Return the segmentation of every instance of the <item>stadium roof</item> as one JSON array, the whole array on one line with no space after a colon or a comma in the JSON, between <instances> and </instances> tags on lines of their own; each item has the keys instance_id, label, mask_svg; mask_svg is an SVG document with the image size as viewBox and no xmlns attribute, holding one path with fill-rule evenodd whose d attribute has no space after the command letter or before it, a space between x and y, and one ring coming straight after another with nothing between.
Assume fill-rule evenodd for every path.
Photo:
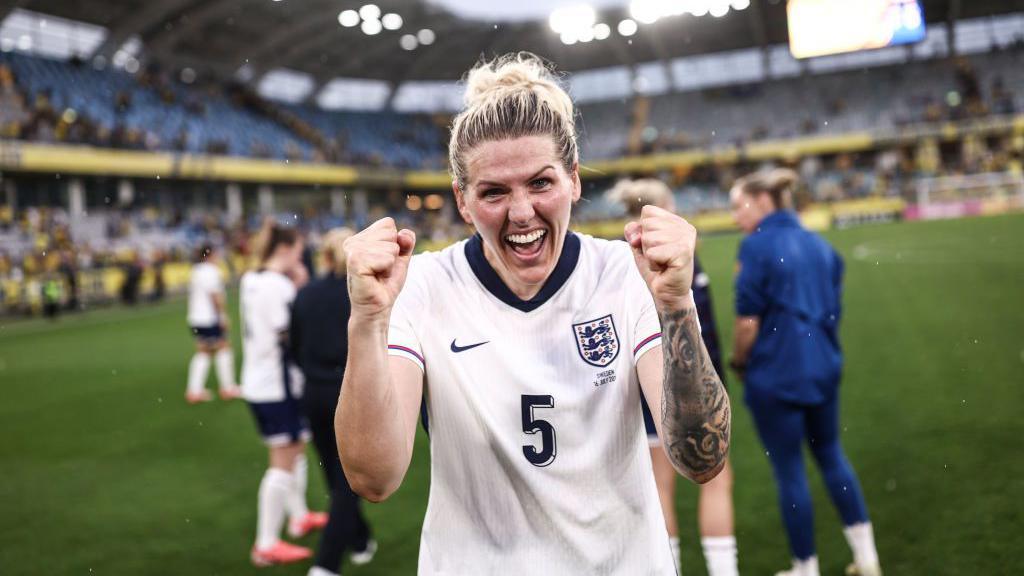
<instances>
[{"instance_id":1,"label":"stadium roof","mask_svg":"<svg viewBox=\"0 0 1024 576\"><path fill-rule=\"evenodd\" d=\"M608 23L606 39L566 43L551 29L548 16L556 8L580 4L580 0L388 0L357 1L321 0L0 0L0 20L16 7L104 27L108 32L93 54L111 58L130 40L141 39L141 58L175 69L187 67L220 79L236 77L242 69L245 79L259 79L264 73L281 68L308 73L320 87L337 77L385 80L394 85L411 80L457 80L480 56L527 49L557 62L561 70L572 71L671 59L677 57L787 43L785 0L605 0L590 0L596 24ZM973 18L1024 10L1024 0L922 0L926 19L932 26L952 18ZM684 15L640 25L638 32L625 37L618 28L623 19L644 19L635 7L674 3L691 6L730 5L733 9L721 17Z\"/></svg>"}]
</instances>

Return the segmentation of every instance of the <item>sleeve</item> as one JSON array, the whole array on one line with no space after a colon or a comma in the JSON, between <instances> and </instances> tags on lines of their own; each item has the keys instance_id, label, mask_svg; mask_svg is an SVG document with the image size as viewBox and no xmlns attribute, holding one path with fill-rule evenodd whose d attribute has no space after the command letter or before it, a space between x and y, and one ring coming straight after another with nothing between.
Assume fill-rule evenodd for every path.
<instances>
[{"instance_id":1,"label":"sleeve","mask_svg":"<svg viewBox=\"0 0 1024 576\"><path fill-rule=\"evenodd\" d=\"M739 268L735 283L735 297L736 315L741 316L762 316L766 310L768 301L764 283L765 273L764 264L759 257L750 236L741 243L738 258Z\"/></svg>"},{"instance_id":2,"label":"sleeve","mask_svg":"<svg viewBox=\"0 0 1024 576\"><path fill-rule=\"evenodd\" d=\"M632 348L631 352L636 363L644 354L662 344L662 335L660 321L652 295L635 264L631 254L627 252L629 259L627 266L626 296L633 321L630 327ZM693 294L691 289L690 300L693 305Z\"/></svg>"},{"instance_id":3,"label":"sleeve","mask_svg":"<svg viewBox=\"0 0 1024 576\"><path fill-rule=\"evenodd\" d=\"M391 312L388 334L388 355L402 357L412 361L425 371L425 361L417 329L420 325L422 312L427 309L425 285L422 276L421 263L416 261L421 257L414 257L410 263L409 271L406 282L396 300Z\"/></svg>"}]
</instances>

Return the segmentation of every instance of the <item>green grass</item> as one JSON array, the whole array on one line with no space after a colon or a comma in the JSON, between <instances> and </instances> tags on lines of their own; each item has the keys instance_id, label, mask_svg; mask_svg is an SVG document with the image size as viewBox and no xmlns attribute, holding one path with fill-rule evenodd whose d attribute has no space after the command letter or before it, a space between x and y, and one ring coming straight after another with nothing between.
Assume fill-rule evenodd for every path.
<instances>
[{"instance_id":1,"label":"green grass","mask_svg":"<svg viewBox=\"0 0 1024 576\"><path fill-rule=\"evenodd\" d=\"M192 344L184 324L184 303L179 301L150 307L96 311L54 322L4 320L0 330L0 424L0 574L246 574L255 572L246 559L254 533L256 492L266 457L246 407L241 402L186 406L181 397ZM844 443L862 482L887 574L1016 574L1024 572L1019 546L1024 539L1024 460L1022 454L1024 394L1024 215L943 222L882 225L830 232L827 236L847 258L846 316L842 330L848 366L842 388ZM741 568L745 574L766 574L789 563L768 462L754 434L739 384L733 382L735 494ZM381 547L377 560L365 567L344 567L347 576L413 574L429 478L427 446L421 437L410 473L400 491L385 504L366 506ZM727 343L731 330L731 279L738 236L708 237L701 246L702 259L712 279L717 312ZM817 539L823 574L839 574L850 556L817 472L811 468ZM695 521L696 489L682 482L678 498L686 575L703 574ZM322 478L312 469L309 502L322 509L325 499ZM265 569L265 574L302 575L306 566Z\"/></svg>"}]
</instances>

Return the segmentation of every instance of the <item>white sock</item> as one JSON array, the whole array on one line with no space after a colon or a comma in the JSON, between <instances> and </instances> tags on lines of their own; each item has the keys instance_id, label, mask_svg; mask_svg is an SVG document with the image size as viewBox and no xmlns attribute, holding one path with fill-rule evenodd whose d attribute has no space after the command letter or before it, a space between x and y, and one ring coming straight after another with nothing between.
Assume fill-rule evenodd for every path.
<instances>
[{"instance_id":1,"label":"white sock","mask_svg":"<svg viewBox=\"0 0 1024 576\"><path fill-rule=\"evenodd\" d=\"M318 566L314 566L310 568L306 576L339 576L339 574Z\"/></svg>"},{"instance_id":2,"label":"white sock","mask_svg":"<svg viewBox=\"0 0 1024 576\"><path fill-rule=\"evenodd\" d=\"M701 542L709 576L738 576L738 553L736 540L734 536L725 536L721 537L702 537Z\"/></svg>"},{"instance_id":3,"label":"white sock","mask_svg":"<svg viewBox=\"0 0 1024 576\"><path fill-rule=\"evenodd\" d=\"M234 373L234 364L232 350L229 348L224 348L216 352L214 359L216 371L219 384L221 390L235 389L237 386Z\"/></svg>"},{"instance_id":4,"label":"white sock","mask_svg":"<svg viewBox=\"0 0 1024 576\"><path fill-rule=\"evenodd\" d=\"M681 556L680 541L678 536L670 536L669 540L670 548L672 555L677 575L680 574L681 562Z\"/></svg>"},{"instance_id":5,"label":"white sock","mask_svg":"<svg viewBox=\"0 0 1024 576\"><path fill-rule=\"evenodd\" d=\"M187 389L187 394L200 394L204 391L206 381L210 366L210 355L202 352L197 352L192 358L189 365Z\"/></svg>"},{"instance_id":6,"label":"white sock","mask_svg":"<svg viewBox=\"0 0 1024 576\"><path fill-rule=\"evenodd\" d=\"M844 529L844 534L854 556L854 563L858 566L873 566L879 562L877 551L875 544L872 524L869 522L865 522L848 526Z\"/></svg>"},{"instance_id":7,"label":"white sock","mask_svg":"<svg viewBox=\"0 0 1024 576\"><path fill-rule=\"evenodd\" d=\"M804 560L800 560L794 559L792 572L793 576L820 576L818 561L817 556L812 556Z\"/></svg>"},{"instance_id":8,"label":"white sock","mask_svg":"<svg viewBox=\"0 0 1024 576\"><path fill-rule=\"evenodd\" d=\"M269 468L265 473L259 487L258 498L258 513L256 546L260 549L266 549L275 545L280 540L280 532L284 521L286 501L289 495L292 483L292 475L284 470L276 468Z\"/></svg>"},{"instance_id":9,"label":"white sock","mask_svg":"<svg viewBox=\"0 0 1024 576\"><path fill-rule=\"evenodd\" d=\"M287 509L290 520L294 522L301 519L308 513L308 509L306 501L306 495L308 471L308 463L305 454L300 454L295 459L291 476L291 484L287 501Z\"/></svg>"}]
</instances>

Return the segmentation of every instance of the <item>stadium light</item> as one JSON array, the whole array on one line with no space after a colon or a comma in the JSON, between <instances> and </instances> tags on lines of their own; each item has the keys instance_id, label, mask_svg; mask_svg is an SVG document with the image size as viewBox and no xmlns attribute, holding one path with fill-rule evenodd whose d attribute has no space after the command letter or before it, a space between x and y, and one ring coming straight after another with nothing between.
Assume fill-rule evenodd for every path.
<instances>
[{"instance_id":1,"label":"stadium light","mask_svg":"<svg viewBox=\"0 0 1024 576\"><path fill-rule=\"evenodd\" d=\"M429 29L421 29L417 34L417 39L420 44L427 45L431 45L435 41L436 37L435 33Z\"/></svg>"},{"instance_id":2,"label":"stadium light","mask_svg":"<svg viewBox=\"0 0 1024 576\"><path fill-rule=\"evenodd\" d=\"M629 19L625 19L618 24L617 29L620 35L627 37L634 35L637 32L638 26L635 20Z\"/></svg>"},{"instance_id":3,"label":"stadium light","mask_svg":"<svg viewBox=\"0 0 1024 576\"><path fill-rule=\"evenodd\" d=\"M338 20L341 25L345 27L353 27L359 24L360 20L359 14L354 10L349 9L341 12L338 17Z\"/></svg>"},{"instance_id":4,"label":"stadium light","mask_svg":"<svg viewBox=\"0 0 1024 576\"><path fill-rule=\"evenodd\" d=\"M591 27L581 29L578 35L578 38L581 43L587 43L593 41L595 37L594 32Z\"/></svg>"},{"instance_id":5,"label":"stadium light","mask_svg":"<svg viewBox=\"0 0 1024 576\"><path fill-rule=\"evenodd\" d=\"M373 4L366 4L359 9L359 16L364 20L376 20L380 18L381 14L381 10L377 5Z\"/></svg>"},{"instance_id":6,"label":"stadium light","mask_svg":"<svg viewBox=\"0 0 1024 576\"><path fill-rule=\"evenodd\" d=\"M560 40L566 45L572 45L578 42L578 37L575 31L567 31L560 34Z\"/></svg>"},{"instance_id":7,"label":"stadium light","mask_svg":"<svg viewBox=\"0 0 1024 576\"><path fill-rule=\"evenodd\" d=\"M664 15L667 7L662 0L633 0L630 4L629 10L632 18L638 22L645 24L651 24L655 22Z\"/></svg>"},{"instance_id":8,"label":"stadium light","mask_svg":"<svg viewBox=\"0 0 1024 576\"><path fill-rule=\"evenodd\" d=\"M730 0L712 0L709 12L712 17L719 18L725 16L730 10Z\"/></svg>"},{"instance_id":9,"label":"stadium light","mask_svg":"<svg viewBox=\"0 0 1024 576\"><path fill-rule=\"evenodd\" d=\"M411 51L416 49L419 43L416 36L412 34L404 34L400 39L400 47L407 51Z\"/></svg>"},{"instance_id":10,"label":"stadium light","mask_svg":"<svg viewBox=\"0 0 1024 576\"><path fill-rule=\"evenodd\" d=\"M549 18L549 25L554 32L561 33L572 30L578 32L584 28L589 28L593 26L596 21L596 14L593 8L587 5L581 4L563 7L552 12Z\"/></svg>"},{"instance_id":11,"label":"stadium light","mask_svg":"<svg viewBox=\"0 0 1024 576\"><path fill-rule=\"evenodd\" d=\"M609 37L611 32L610 28L608 24L602 23L597 23L593 28L593 34L595 39L599 40L603 40Z\"/></svg>"},{"instance_id":12,"label":"stadium light","mask_svg":"<svg viewBox=\"0 0 1024 576\"><path fill-rule=\"evenodd\" d=\"M736 10L744 10L750 6L750 0L732 0L731 7Z\"/></svg>"},{"instance_id":13,"label":"stadium light","mask_svg":"<svg viewBox=\"0 0 1024 576\"><path fill-rule=\"evenodd\" d=\"M709 10L709 0L690 0L690 6L689 10L692 15L700 17L708 14Z\"/></svg>"},{"instance_id":14,"label":"stadium light","mask_svg":"<svg viewBox=\"0 0 1024 576\"><path fill-rule=\"evenodd\" d=\"M395 13L389 13L384 15L381 19L384 28L388 30L396 30L400 29L403 23L403 20L401 16Z\"/></svg>"},{"instance_id":15,"label":"stadium light","mask_svg":"<svg viewBox=\"0 0 1024 576\"><path fill-rule=\"evenodd\" d=\"M366 34L371 36L380 33L382 29L382 25L380 20L372 19L367 19L362 22L361 26L361 30Z\"/></svg>"}]
</instances>

